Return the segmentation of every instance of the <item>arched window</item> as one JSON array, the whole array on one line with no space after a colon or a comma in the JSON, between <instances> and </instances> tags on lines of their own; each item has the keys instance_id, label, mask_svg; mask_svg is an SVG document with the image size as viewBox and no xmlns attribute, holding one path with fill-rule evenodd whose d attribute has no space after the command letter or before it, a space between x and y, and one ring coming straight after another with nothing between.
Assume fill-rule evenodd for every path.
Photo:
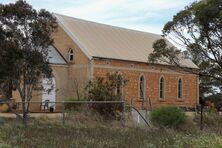
<instances>
[{"instance_id":1,"label":"arched window","mask_svg":"<svg viewBox=\"0 0 222 148\"><path fill-rule=\"evenodd\" d=\"M143 74L141 77L140 75L139 84L139 95L140 99L144 99L145 97L145 80Z\"/></svg>"},{"instance_id":2,"label":"arched window","mask_svg":"<svg viewBox=\"0 0 222 148\"><path fill-rule=\"evenodd\" d=\"M182 97L182 81L181 77L178 81L178 96L177 94L178 99L181 99Z\"/></svg>"},{"instance_id":3,"label":"arched window","mask_svg":"<svg viewBox=\"0 0 222 148\"><path fill-rule=\"evenodd\" d=\"M117 74L117 81L116 86L117 84L116 88L116 92L118 96L122 96L122 90L123 80L123 76L121 74Z\"/></svg>"},{"instance_id":4,"label":"arched window","mask_svg":"<svg viewBox=\"0 0 222 148\"><path fill-rule=\"evenodd\" d=\"M164 78L162 77L160 78L159 87L159 95L160 99L164 99L165 95L164 97L164 88L165 90L164 86L165 88L164 84L165 86L164 82Z\"/></svg>"},{"instance_id":5,"label":"arched window","mask_svg":"<svg viewBox=\"0 0 222 148\"><path fill-rule=\"evenodd\" d=\"M73 62L74 60L74 53L72 49L70 49L69 52L69 62Z\"/></svg>"}]
</instances>

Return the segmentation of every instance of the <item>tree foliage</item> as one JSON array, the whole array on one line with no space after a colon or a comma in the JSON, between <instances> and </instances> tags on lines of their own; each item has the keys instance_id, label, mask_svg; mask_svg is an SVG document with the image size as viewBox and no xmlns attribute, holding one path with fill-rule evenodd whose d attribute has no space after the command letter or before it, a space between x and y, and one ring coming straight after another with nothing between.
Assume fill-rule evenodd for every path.
<instances>
[{"instance_id":1,"label":"tree foliage","mask_svg":"<svg viewBox=\"0 0 222 148\"><path fill-rule=\"evenodd\" d=\"M208 100L214 103L214 107L219 111L221 111L222 109L222 94L220 93L212 95L211 95L206 98L206 100Z\"/></svg>"},{"instance_id":2,"label":"tree foliage","mask_svg":"<svg viewBox=\"0 0 222 148\"><path fill-rule=\"evenodd\" d=\"M170 39L172 42L187 50L178 52L178 49L165 45L167 44L165 39L158 40L153 44L154 50L153 54L149 55L149 61L154 62L159 59L169 58L170 64L176 64L177 66L181 66L177 58L183 55L183 58L190 58L200 69L200 89L201 93L212 93L215 91L215 87L221 88L222 80L221 72L222 72L222 0L202 0L193 3L185 8L185 9L179 12L174 16L172 20L166 23L163 29L163 34L165 38Z\"/></svg>"},{"instance_id":3,"label":"tree foliage","mask_svg":"<svg viewBox=\"0 0 222 148\"><path fill-rule=\"evenodd\" d=\"M1 61L0 69L0 85L3 87L2 91L7 99L11 98L11 93L13 88L19 91L22 102L23 118L25 123L26 122L28 111L29 113L29 103L32 98L33 90L38 86L40 77L51 78L52 74L52 71L49 65L48 52L48 47L53 43L53 39L51 38L51 34L56 31L57 25L56 19L47 11L42 9L38 11L32 8L32 6L22 0L19 0L14 3L4 5L0 3L0 63Z\"/></svg>"}]
</instances>

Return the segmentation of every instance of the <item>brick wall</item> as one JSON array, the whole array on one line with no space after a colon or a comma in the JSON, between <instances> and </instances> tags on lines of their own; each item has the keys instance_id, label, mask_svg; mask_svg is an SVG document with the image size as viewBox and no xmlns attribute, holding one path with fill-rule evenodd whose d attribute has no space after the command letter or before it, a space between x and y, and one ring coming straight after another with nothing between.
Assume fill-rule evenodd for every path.
<instances>
[{"instance_id":1,"label":"brick wall","mask_svg":"<svg viewBox=\"0 0 222 148\"><path fill-rule=\"evenodd\" d=\"M68 61L68 53L71 48L74 52L74 62L70 63L66 65L60 65L52 64L53 74L55 76L56 86L56 101L62 101L72 97L72 98L76 98L76 93L74 85L74 81L77 79L79 84L77 85L82 88L78 90L82 91L90 77L90 62L86 55L81 51L81 50L64 31L61 27L58 27L58 31L57 32L53 34L54 42L54 47L61 53L64 58ZM36 92L35 90L33 93L33 97L32 101L42 101L42 96L41 91ZM20 96L17 90L13 92L13 98L17 101L21 101ZM35 104L30 106L31 110L39 111L39 104ZM61 111L61 104L60 104L56 106L57 111L59 108Z\"/></svg>"},{"instance_id":2,"label":"brick wall","mask_svg":"<svg viewBox=\"0 0 222 148\"><path fill-rule=\"evenodd\" d=\"M66 95L65 93L66 99L72 97L72 98L76 98L76 91L75 84L73 83L78 83L80 93L82 93L85 86L85 85L90 78L90 61L88 58L82 51L79 47L66 33L59 25L58 30L53 36L54 40L54 45L63 56L68 62L67 75L64 79L66 79L67 83L66 87L63 88L66 89ZM74 53L74 61L69 63L68 56L69 50L72 49ZM57 78L58 80L59 82L61 78ZM64 75L61 75L61 77L64 77Z\"/></svg>"},{"instance_id":3,"label":"brick wall","mask_svg":"<svg viewBox=\"0 0 222 148\"><path fill-rule=\"evenodd\" d=\"M169 67L165 66L157 65L150 65L142 63L135 62L131 62L115 60L95 59L94 62L94 70L93 77L105 77L107 73L113 73L118 72L122 74L128 81L127 85L123 89L123 95L126 100L131 104L139 108L142 106L142 102L139 98L139 79L142 74L145 78L145 100L144 107L150 108L149 98L153 107L164 105L175 105L185 107L195 107L197 101L198 95L198 91L197 84L198 76L193 74L189 74L184 72L179 72L178 69L173 69ZM161 76L163 76L165 81L165 97L163 101L159 97L159 81ZM178 78L181 78L183 83L183 94L181 100L177 99Z\"/></svg>"}]
</instances>

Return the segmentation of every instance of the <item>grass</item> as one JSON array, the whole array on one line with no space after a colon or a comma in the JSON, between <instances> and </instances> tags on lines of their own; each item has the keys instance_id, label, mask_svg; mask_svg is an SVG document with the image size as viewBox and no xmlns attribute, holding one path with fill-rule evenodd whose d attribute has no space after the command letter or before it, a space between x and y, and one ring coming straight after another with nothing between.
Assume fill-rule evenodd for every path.
<instances>
[{"instance_id":1,"label":"grass","mask_svg":"<svg viewBox=\"0 0 222 148\"><path fill-rule=\"evenodd\" d=\"M11 147L34 148L54 148L85 147L92 147L101 148L106 147L135 148L178 148L182 147L197 148L218 148L222 147L222 132L219 132L222 126L217 128L205 127L205 131L200 131L195 124L188 124L188 123L179 129L152 128L131 126L122 127L121 124L116 121L110 122L98 122L92 125L88 122L83 124L82 122L77 124L73 120L73 124L63 125L58 120L54 120L45 118L39 119L32 119L28 127L26 128L19 124L15 124L15 121L11 120L6 120L1 122L0 129L0 147ZM209 125L211 119L207 119Z\"/></svg>"}]
</instances>

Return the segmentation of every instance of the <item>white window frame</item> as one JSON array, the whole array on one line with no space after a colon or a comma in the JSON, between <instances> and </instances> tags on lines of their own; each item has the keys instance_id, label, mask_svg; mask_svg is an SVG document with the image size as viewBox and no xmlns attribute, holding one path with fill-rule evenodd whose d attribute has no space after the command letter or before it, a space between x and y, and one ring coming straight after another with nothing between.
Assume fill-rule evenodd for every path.
<instances>
[{"instance_id":1,"label":"white window frame","mask_svg":"<svg viewBox=\"0 0 222 148\"><path fill-rule=\"evenodd\" d=\"M165 100L165 80L164 76L161 76L159 80L159 92L158 96L159 94L159 99L161 100ZM161 81L163 78L163 89L162 91L161 89ZM162 94L161 94L161 90L162 92ZM161 95L163 96L161 98Z\"/></svg>"},{"instance_id":2,"label":"white window frame","mask_svg":"<svg viewBox=\"0 0 222 148\"><path fill-rule=\"evenodd\" d=\"M183 81L181 77L179 77L177 81L177 98L178 100L182 100L183 98ZM180 92L179 88L179 84L180 86L179 82L181 81L181 96L179 96L179 90Z\"/></svg>"}]
</instances>

